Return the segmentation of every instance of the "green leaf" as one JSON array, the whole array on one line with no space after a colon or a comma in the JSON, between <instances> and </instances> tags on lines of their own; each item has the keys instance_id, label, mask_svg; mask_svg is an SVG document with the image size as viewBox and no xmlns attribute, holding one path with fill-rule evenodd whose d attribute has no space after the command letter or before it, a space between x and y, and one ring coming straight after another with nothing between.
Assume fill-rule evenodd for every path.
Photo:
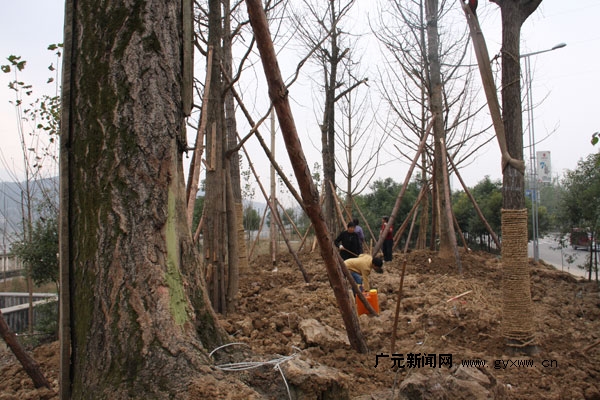
<instances>
[{"instance_id":1,"label":"green leaf","mask_svg":"<svg viewBox=\"0 0 600 400\"><path fill-rule=\"evenodd\" d=\"M11 67L8 65L2 65L1 67L0 65L1 70L5 73L10 73L11 71Z\"/></svg>"}]
</instances>

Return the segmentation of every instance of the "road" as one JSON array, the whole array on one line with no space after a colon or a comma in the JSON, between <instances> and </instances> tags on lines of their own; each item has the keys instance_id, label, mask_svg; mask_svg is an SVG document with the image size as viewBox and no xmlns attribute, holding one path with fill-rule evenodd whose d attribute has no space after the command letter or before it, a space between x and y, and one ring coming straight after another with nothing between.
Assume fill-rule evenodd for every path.
<instances>
[{"instance_id":1,"label":"road","mask_svg":"<svg viewBox=\"0 0 600 400\"><path fill-rule=\"evenodd\" d=\"M571 273L572 275L588 278L588 272L577 266L585 264L586 256L590 252L583 250L574 250L569 247L561 249L560 246L553 236L548 236L539 239L539 258L549 264L553 265L559 270ZM528 253L529 257L533 257L533 246L531 240L528 244ZM591 279L595 279L594 272Z\"/></svg>"}]
</instances>

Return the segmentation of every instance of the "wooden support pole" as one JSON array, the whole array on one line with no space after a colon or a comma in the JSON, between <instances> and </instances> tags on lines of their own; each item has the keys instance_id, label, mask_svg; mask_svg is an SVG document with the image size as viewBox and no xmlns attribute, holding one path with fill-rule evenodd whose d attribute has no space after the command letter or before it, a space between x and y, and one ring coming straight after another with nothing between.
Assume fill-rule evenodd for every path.
<instances>
[{"instance_id":1,"label":"wooden support pole","mask_svg":"<svg viewBox=\"0 0 600 400\"><path fill-rule=\"evenodd\" d=\"M18 341L13 331L12 333L0 310L0 335L4 340L32 380L36 388L46 387L51 390L51 386L41 371L39 364L29 355ZM32 325L33 321L29 320L29 324Z\"/></svg>"},{"instance_id":2,"label":"wooden support pole","mask_svg":"<svg viewBox=\"0 0 600 400\"><path fill-rule=\"evenodd\" d=\"M300 232L298 228L292 218L279 201L280 200L276 199L276 203L278 207L278 209L279 207L298 236L301 239L303 235Z\"/></svg>"},{"instance_id":3,"label":"wooden support pole","mask_svg":"<svg viewBox=\"0 0 600 400\"><path fill-rule=\"evenodd\" d=\"M310 278L306 270L299 259L296 252L293 249L289 240L288 239L282 222L277 211L276 202L273 198L269 198L265 189L261 182L252 162L249 158L246 150L244 146L241 147L249 161L249 166L264 197L267 201L268 206L271 212L271 224L275 223L283 237L289 252L293 257L301 272L306 283L310 282Z\"/></svg>"},{"instance_id":4,"label":"wooden support pole","mask_svg":"<svg viewBox=\"0 0 600 400\"><path fill-rule=\"evenodd\" d=\"M329 184L331 188L332 193L335 198L336 199L335 204L336 209L340 223L342 226L342 230L346 229L347 225L347 222L341 207L340 206L340 202L341 202L338 196L337 195L334 184L330 181L329 180Z\"/></svg>"},{"instance_id":5,"label":"wooden support pole","mask_svg":"<svg viewBox=\"0 0 600 400\"><path fill-rule=\"evenodd\" d=\"M395 316L393 326L391 341L391 351L390 349L391 354L395 354L395 345L397 329L399 319L399 315L400 307L402 296L403 286L407 262L405 257L403 261L402 268L401 277L396 304L395 312Z\"/></svg>"},{"instance_id":6,"label":"wooden support pole","mask_svg":"<svg viewBox=\"0 0 600 400\"><path fill-rule=\"evenodd\" d=\"M314 226L331 287L335 295L346 330L351 347L361 353L367 353L368 349L365 337L361 330L353 303L349 297L340 272L343 268L340 264L341 257L335 253L332 239L328 230L319 202L319 195L311 175L297 131L291 110L288 94L288 89L284 83L269 30L267 20L261 0L246 0L247 9L261 59L269 90L269 95L277 113L279 124L291 164L301 192L303 203L307 214Z\"/></svg>"},{"instance_id":7,"label":"wooden support pole","mask_svg":"<svg viewBox=\"0 0 600 400\"><path fill-rule=\"evenodd\" d=\"M416 211L420 203L423 199L426 191L426 186L423 186L420 191L418 196L416 200L408 214L403 223L397 231L394 237L394 248L395 248L408 224L408 221L411 215L415 216L417 215ZM407 240L404 252L405 254L409 240ZM414 221L414 216L413 219Z\"/></svg>"},{"instance_id":8,"label":"wooden support pole","mask_svg":"<svg viewBox=\"0 0 600 400\"><path fill-rule=\"evenodd\" d=\"M453 161L451 157L447 157L457 177L463 188L463 189L473 205L476 212L479 218L482 222L499 250L501 250L501 244L498 237L489 224L486 219L476 201L467 187Z\"/></svg>"},{"instance_id":9,"label":"wooden support pole","mask_svg":"<svg viewBox=\"0 0 600 400\"><path fill-rule=\"evenodd\" d=\"M433 118L429 124L424 135L420 142L419 146L410 166L403 185L401 190L396 200L395 204L391 213L389 219L388 223L384 227L384 232L386 232L388 227L392 225L400 207L401 201L408 186L412 173L419 158L425 146L426 140L430 133L433 126ZM372 251L373 255L377 253L381 248L386 235L381 234L379 238Z\"/></svg>"}]
</instances>

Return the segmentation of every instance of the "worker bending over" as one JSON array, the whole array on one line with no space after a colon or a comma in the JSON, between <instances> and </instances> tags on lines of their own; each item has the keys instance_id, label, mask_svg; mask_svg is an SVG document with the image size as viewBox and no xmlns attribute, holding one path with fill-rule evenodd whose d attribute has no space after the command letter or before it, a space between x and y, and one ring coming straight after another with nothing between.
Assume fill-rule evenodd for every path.
<instances>
[{"instance_id":1,"label":"worker bending over","mask_svg":"<svg viewBox=\"0 0 600 400\"><path fill-rule=\"evenodd\" d=\"M373 258L371 255L365 254L360 254L359 257L346 259L344 262L346 266L351 273L360 290L363 291L370 291L369 276L372 269L377 273L383 273L383 263L381 259L377 257Z\"/></svg>"}]
</instances>

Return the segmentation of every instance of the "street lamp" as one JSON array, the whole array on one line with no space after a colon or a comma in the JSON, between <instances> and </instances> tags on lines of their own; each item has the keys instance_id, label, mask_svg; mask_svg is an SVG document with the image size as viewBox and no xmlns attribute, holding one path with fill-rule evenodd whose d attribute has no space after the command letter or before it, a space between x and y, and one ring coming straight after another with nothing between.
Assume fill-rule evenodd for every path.
<instances>
[{"instance_id":1,"label":"street lamp","mask_svg":"<svg viewBox=\"0 0 600 400\"><path fill-rule=\"evenodd\" d=\"M533 251L535 263L539 260L539 231L538 208L539 200L537 182L537 170L536 159L535 140L532 91L532 81L529 58L532 56L566 47L566 43L559 43L551 48L524 54L519 57L525 60L525 76L527 88L527 109L529 144L531 177L532 185L531 189L532 197L532 220L533 242Z\"/></svg>"}]
</instances>

